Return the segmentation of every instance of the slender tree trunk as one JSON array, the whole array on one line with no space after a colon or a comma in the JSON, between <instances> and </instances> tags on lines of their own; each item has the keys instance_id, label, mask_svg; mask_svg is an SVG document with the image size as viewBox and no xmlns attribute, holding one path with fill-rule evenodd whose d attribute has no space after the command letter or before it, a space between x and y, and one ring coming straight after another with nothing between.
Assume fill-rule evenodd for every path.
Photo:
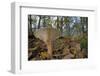
<instances>
[{"instance_id":1,"label":"slender tree trunk","mask_svg":"<svg viewBox=\"0 0 100 76\"><path fill-rule=\"evenodd\" d=\"M59 17L57 15L57 29L59 29Z\"/></svg>"},{"instance_id":2,"label":"slender tree trunk","mask_svg":"<svg viewBox=\"0 0 100 76\"><path fill-rule=\"evenodd\" d=\"M63 32L63 28L62 30L63 24L63 17L61 17L61 23L60 27L61 35Z\"/></svg>"},{"instance_id":3,"label":"slender tree trunk","mask_svg":"<svg viewBox=\"0 0 100 76\"><path fill-rule=\"evenodd\" d=\"M45 15L44 18L43 27L47 27L46 26Z\"/></svg>"},{"instance_id":4,"label":"slender tree trunk","mask_svg":"<svg viewBox=\"0 0 100 76\"><path fill-rule=\"evenodd\" d=\"M32 35L32 22L31 15L29 15L29 35Z\"/></svg>"},{"instance_id":5,"label":"slender tree trunk","mask_svg":"<svg viewBox=\"0 0 100 76\"><path fill-rule=\"evenodd\" d=\"M39 29L40 28L41 16L39 16L38 28Z\"/></svg>"},{"instance_id":6,"label":"slender tree trunk","mask_svg":"<svg viewBox=\"0 0 100 76\"><path fill-rule=\"evenodd\" d=\"M84 28L84 19L85 18L81 17L81 21L82 29L83 35L85 33Z\"/></svg>"}]
</instances>

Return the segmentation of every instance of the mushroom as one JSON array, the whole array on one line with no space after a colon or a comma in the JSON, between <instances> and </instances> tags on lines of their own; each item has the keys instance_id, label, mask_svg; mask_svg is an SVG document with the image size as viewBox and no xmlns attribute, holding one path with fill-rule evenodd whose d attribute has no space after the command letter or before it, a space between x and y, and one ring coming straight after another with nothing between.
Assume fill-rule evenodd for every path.
<instances>
[{"instance_id":1,"label":"mushroom","mask_svg":"<svg viewBox=\"0 0 100 76\"><path fill-rule=\"evenodd\" d=\"M41 28L36 31L35 32L34 34L36 38L38 38L43 41L44 41L47 46L48 51L47 51L50 58L54 57L52 56L53 48L53 41L57 39L61 34L60 35L60 31L58 31L58 30L51 27L44 27L46 28Z\"/></svg>"}]
</instances>

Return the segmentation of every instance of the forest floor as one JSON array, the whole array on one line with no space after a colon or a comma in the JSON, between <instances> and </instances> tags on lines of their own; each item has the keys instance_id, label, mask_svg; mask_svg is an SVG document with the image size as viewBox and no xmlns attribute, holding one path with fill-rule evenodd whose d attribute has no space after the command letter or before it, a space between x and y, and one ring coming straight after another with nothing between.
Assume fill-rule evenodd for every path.
<instances>
[{"instance_id":1,"label":"forest floor","mask_svg":"<svg viewBox=\"0 0 100 76\"><path fill-rule=\"evenodd\" d=\"M47 54L48 49L46 45L42 40L38 39L33 36L29 37L28 38L28 60L44 60L59 59L72 59L87 58L88 56L88 54L87 49L83 48L80 47L80 41L78 40L74 40L70 38L64 37L60 37L53 42L53 57L51 58L49 58L48 52Z\"/></svg>"}]
</instances>

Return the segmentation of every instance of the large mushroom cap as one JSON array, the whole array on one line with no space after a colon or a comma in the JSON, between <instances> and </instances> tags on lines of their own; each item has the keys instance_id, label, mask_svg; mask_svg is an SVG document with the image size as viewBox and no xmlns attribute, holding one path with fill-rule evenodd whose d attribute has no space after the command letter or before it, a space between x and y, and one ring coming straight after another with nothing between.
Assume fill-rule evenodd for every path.
<instances>
[{"instance_id":1,"label":"large mushroom cap","mask_svg":"<svg viewBox=\"0 0 100 76\"><path fill-rule=\"evenodd\" d=\"M51 27L44 27L46 28L42 28L36 31L35 32L34 34L36 38L40 38L39 39L44 41L45 42L49 41L47 40L53 41L59 37L60 37L61 34L60 31Z\"/></svg>"}]
</instances>

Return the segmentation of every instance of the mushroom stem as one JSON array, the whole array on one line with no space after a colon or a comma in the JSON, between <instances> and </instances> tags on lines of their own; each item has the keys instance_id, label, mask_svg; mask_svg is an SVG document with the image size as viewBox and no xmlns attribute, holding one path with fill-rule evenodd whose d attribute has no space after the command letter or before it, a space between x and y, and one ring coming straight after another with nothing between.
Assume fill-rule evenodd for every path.
<instances>
[{"instance_id":1,"label":"mushroom stem","mask_svg":"<svg viewBox=\"0 0 100 76\"><path fill-rule=\"evenodd\" d=\"M47 43L48 52L49 58L52 58L52 54L53 50L52 43L53 42L49 41Z\"/></svg>"}]
</instances>

